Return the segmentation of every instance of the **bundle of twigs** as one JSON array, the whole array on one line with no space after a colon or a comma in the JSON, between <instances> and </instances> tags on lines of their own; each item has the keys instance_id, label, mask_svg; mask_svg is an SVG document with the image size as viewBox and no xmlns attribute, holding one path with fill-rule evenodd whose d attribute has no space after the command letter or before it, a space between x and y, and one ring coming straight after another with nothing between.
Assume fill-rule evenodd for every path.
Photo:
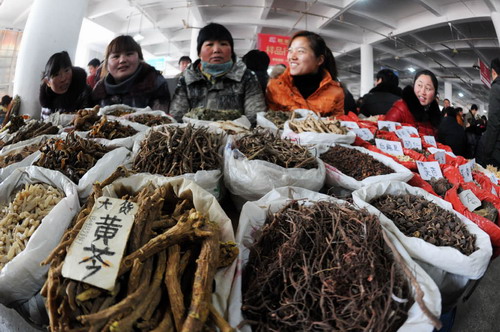
<instances>
[{"instance_id":1,"label":"bundle of twigs","mask_svg":"<svg viewBox=\"0 0 500 332\"><path fill-rule=\"evenodd\" d=\"M134 161L133 170L140 172L148 172L154 174L160 174L166 176L175 176L190 173L194 173L200 170L215 170L221 168L221 157L218 151L221 147L223 138L222 134L217 134L209 132L207 128L203 127L194 128L191 124L185 127L173 126L166 126L150 131L146 138L141 142L140 149Z\"/></svg>"},{"instance_id":2,"label":"bundle of twigs","mask_svg":"<svg viewBox=\"0 0 500 332\"><path fill-rule=\"evenodd\" d=\"M257 159L267 161L286 168L303 168L308 169L317 168L318 164L315 157L311 155L310 151L306 147L293 143L289 140L283 139L267 130L256 130L251 133L243 136L235 141L233 148L237 148L242 153L250 160Z\"/></svg>"},{"instance_id":3,"label":"bundle of twigs","mask_svg":"<svg viewBox=\"0 0 500 332\"><path fill-rule=\"evenodd\" d=\"M112 140L113 139L123 138L127 137L132 136L137 133L137 130L128 125L124 125L117 121L108 121L107 117L103 116L99 122L94 124L90 129L88 137L93 138L104 138Z\"/></svg>"},{"instance_id":4,"label":"bundle of twigs","mask_svg":"<svg viewBox=\"0 0 500 332\"><path fill-rule=\"evenodd\" d=\"M95 165L98 160L111 150L103 145L90 140L84 139L70 132L65 139L50 139L40 148L41 154L40 158L33 165L60 171L77 184L81 178L87 171Z\"/></svg>"},{"instance_id":5,"label":"bundle of twigs","mask_svg":"<svg viewBox=\"0 0 500 332\"><path fill-rule=\"evenodd\" d=\"M391 243L385 240L378 218L363 211L356 210L349 206L324 201L308 205L294 201L268 219L251 249L249 259L243 271L243 303L242 308L246 321L241 323L251 325L254 331L396 331L406 319L408 310L414 301L410 291L409 279L416 290L415 300L425 308L422 300L423 294L414 278ZM425 310L439 326L439 321L426 309Z\"/></svg>"},{"instance_id":6,"label":"bundle of twigs","mask_svg":"<svg viewBox=\"0 0 500 332\"><path fill-rule=\"evenodd\" d=\"M371 176L383 175L393 173L395 171L370 155L357 150L337 145L336 146L330 147L328 151L320 155L320 157L324 162L336 168L345 174L354 178L359 181Z\"/></svg>"},{"instance_id":7,"label":"bundle of twigs","mask_svg":"<svg viewBox=\"0 0 500 332\"><path fill-rule=\"evenodd\" d=\"M46 304L49 316L51 331L187 331L215 330L215 326L225 332L233 330L214 308L211 301L213 279L217 268L229 265L237 255L234 243L219 243L219 227L195 210L191 201L177 197L170 186L155 187L147 186L136 195L124 192L123 198L138 204L138 209L113 291L109 292L84 283L64 278L61 273L67 251L85 222L95 202L102 194L101 188L127 172L121 168L100 185L94 186L94 192L76 218L74 226L67 231L60 243L42 264L50 264L47 280L41 292L47 299ZM232 257L220 257L228 254Z\"/></svg>"},{"instance_id":8,"label":"bundle of twigs","mask_svg":"<svg viewBox=\"0 0 500 332\"><path fill-rule=\"evenodd\" d=\"M15 134L11 139L6 142L4 146L33 138L42 135L46 135L57 134L59 131L59 127L55 126L50 122L45 122L37 120L31 120L23 125Z\"/></svg>"}]
</instances>

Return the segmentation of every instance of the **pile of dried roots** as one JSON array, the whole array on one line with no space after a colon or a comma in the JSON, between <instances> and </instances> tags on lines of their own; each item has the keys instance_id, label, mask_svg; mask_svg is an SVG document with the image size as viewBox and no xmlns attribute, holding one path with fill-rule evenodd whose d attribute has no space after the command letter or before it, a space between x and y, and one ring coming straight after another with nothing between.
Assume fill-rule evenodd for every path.
<instances>
[{"instance_id":1,"label":"pile of dried roots","mask_svg":"<svg viewBox=\"0 0 500 332\"><path fill-rule=\"evenodd\" d=\"M309 206L296 201L291 203L269 218L260 232L260 236L251 248L249 260L243 271L243 312L247 323L256 331L396 331L406 319L409 308L414 301L411 293L409 279L416 289L415 299L421 304L421 291L391 243L385 241L378 218L363 211L355 210L351 206L322 201Z\"/></svg>"}]
</instances>

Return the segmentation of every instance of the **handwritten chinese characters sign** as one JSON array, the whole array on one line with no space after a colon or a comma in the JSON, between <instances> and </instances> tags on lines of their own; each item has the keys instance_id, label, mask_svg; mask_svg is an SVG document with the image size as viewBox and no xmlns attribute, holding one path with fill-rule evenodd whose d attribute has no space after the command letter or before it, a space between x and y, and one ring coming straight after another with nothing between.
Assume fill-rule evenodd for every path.
<instances>
[{"instance_id":1,"label":"handwritten chinese characters sign","mask_svg":"<svg viewBox=\"0 0 500 332\"><path fill-rule=\"evenodd\" d=\"M427 181L433 179L431 178L439 179L443 177L439 164L437 161L425 162L420 161L416 161L417 166L419 173L422 178L423 179Z\"/></svg>"},{"instance_id":2,"label":"handwritten chinese characters sign","mask_svg":"<svg viewBox=\"0 0 500 332\"><path fill-rule=\"evenodd\" d=\"M286 36L277 35L271 34L266 34L258 33L258 49L267 53L270 59L270 65L285 64L287 63L287 53L290 37Z\"/></svg>"},{"instance_id":3,"label":"handwritten chinese characters sign","mask_svg":"<svg viewBox=\"0 0 500 332\"><path fill-rule=\"evenodd\" d=\"M384 152L394 155L404 155L401 143L398 141L392 141L380 139L375 138L376 147L378 148Z\"/></svg>"},{"instance_id":4,"label":"handwritten chinese characters sign","mask_svg":"<svg viewBox=\"0 0 500 332\"><path fill-rule=\"evenodd\" d=\"M137 204L124 200L108 197L100 197L96 202L91 213L88 217L74 241L70 247L63 266L62 273L64 277L85 282L103 289L112 290L114 287L120 264L137 209Z\"/></svg>"}]
</instances>

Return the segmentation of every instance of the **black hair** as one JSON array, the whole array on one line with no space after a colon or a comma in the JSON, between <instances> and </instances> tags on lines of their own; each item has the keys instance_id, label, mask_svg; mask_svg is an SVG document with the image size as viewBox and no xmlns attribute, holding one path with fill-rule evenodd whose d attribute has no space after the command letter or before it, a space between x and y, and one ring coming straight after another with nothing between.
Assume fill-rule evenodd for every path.
<instances>
[{"instance_id":1,"label":"black hair","mask_svg":"<svg viewBox=\"0 0 500 332\"><path fill-rule=\"evenodd\" d=\"M68 53L66 51L62 51L52 55L47 62L42 78L49 79L58 73L62 69L67 68L72 66L71 60Z\"/></svg>"},{"instance_id":2,"label":"black hair","mask_svg":"<svg viewBox=\"0 0 500 332\"><path fill-rule=\"evenodd\" d=\"M202 28L199 33L197 39L197 52L199 56L201 49L204 42L208 40L209 41L228 41L231 47L232 57L231 55L233 61L237 60L236 59L236 55L234 51L234 42L231 34L228 29L224 26L220 24L216 23L210 23Z\"/></svg>"},{"instance_id":3,"label":"black hair","mask_svg":"<svg viewBox=\"0 0 500 332\"><path fill-rule=\"evenodd\" d=\"M87 65L88 66L99 67L101 63L100 59L94 58L92 60L91 59Z\"/></svg>"},{"instance_id":4,"label":"black hair","mask_svg":"<svg viewBox=\"0 0 500 332\"><path fill-rule=\"evenodd\" d=\"M452 117L456 117L456 116L458 113L458 109L455 108L451 106L447 107L446 107L444 111L445 112L447 116Z\"/></svg>"},{"instance_id":5,"label":"black hair","mask_svg":"<svg viewBox=\"0 0 500 332\"><path fill-rule=\"evenodd\" d=\"M438 81L435 75L435 74L428 70L422 70L418 72L417 72L415 76L413 81L413 85L414 85L416 80L422 75L425 75L430 76L433 86L435 90L435 94L439 93L438 92L438 88L439 86Z\"/></svg>"},{"instance_id":6,"label":"black hair","mask_svg":"<svg viewBox=\"0 0 500 332\"><path fill-rule=\"evenodd\" d=\"M478 106L476 104L472 104L471 106L471 110L478 110Z\"/></svg>"},{"instance_id":7,"label":"black hair","mask_svg":"<svg viewBox=\"0 0 500 332\"><path fill-rule=\"evenodd\" d=\"M11 102L13 98L8 95L5 95L1 98L0 105L5 107L8 106Z\"/></svg>"},{"instance_id":8,"label":"black hair","mask_svg":"<svg viewBox=\"0 0 500 332\"><path fill-rule=\"evenodd\" d=\"M266 52L255 49L248 52L242 57L242 61L246 64L247 68L254 71L266 71L268 68L270 61L270 59Z\"/></svg>"},{"instance_id":9,"label":"black hair","mask_svg":"<svg viewBox=\"0 0 500 332\"><path fill-rule=\"evenodd\" d=\"M290 46L294 39L298 37L305 37L308 41L311 48L314 52L316 57L324 56L324 60L320 67L321 70L326 69L330 74L333 80L337 81L338 72L337 69L335 59L331 50L326 46L326 42L322 37L315 33L310 31L302 30L294 34L290 40L289 45Z\"/></svg>"},{"instance_id":10,"label":"black hair","mask_svg":"<svg viewBox=\"0 0 500 332\"><path fill-rule=\"evenodd\" d=\"M381 79L383 83L388 84L386 85L397 87L399 84L399 79L397 75L392 70L388 69L381 69L376 75L376 80Z\"/></svg>"},{"instance_id":11,"label":"black hair","mask_svg":"<svg viewBox=\"0 0 500 332\"><path fill-rule=\"evenodd\" d=\"M107 67L107 63L109 56L113 53L127 52L130 51L137 52L140 60L144 60L143 57L141 46L134 40L132 36L128 35L120 35L112 40L108 45L106 49L105 58L105 67Z\"/></svg>"},{"instance_id":12,"label":"black hair","mask_svg":"<svg viewBox=\"0 0 500 332\"><path fill-rule=\"evenodd\" d=\"M179 64L184 61L189 61L187 62L192 63L192 61L190 57L188 56L181 56L178 61L178 65Z\"/></svg>"},{"instance_id":13,"label":"black hair","mask_svg":"<svg viewBox=\"0 0 500 332\"><path fill-rule=\"evenodd\" d=\"M499 74L500 76L500 58L496 57L498 58L494 58L491 62L491 69L494 69L498 76Z\"/></svg>"}]
</instances>

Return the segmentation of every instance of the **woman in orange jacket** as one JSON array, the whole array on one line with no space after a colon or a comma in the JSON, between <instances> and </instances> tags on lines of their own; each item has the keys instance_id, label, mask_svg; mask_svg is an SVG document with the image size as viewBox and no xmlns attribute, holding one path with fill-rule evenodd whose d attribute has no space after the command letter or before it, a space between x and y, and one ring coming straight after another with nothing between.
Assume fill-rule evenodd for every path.
<instances>
[{"instance_id":1,"label":"woman in orange jacket","mask_svg":"<svg viewBox=\"0 0 500 332\"><path fill-rule=\"evenodd\" d=\"M288 67L282 75L275 79L270 80L266 92L266 98L268 109L276 111L292 111L296 109L308 109L316 112L323 116L336 116L344 114L344 91L341 85L337 80L337 71L334 57L331 51L326 45L324 39L315 33L307 31L299 31L291 38L288 51Z\"/></svg>"}]
</instances>

